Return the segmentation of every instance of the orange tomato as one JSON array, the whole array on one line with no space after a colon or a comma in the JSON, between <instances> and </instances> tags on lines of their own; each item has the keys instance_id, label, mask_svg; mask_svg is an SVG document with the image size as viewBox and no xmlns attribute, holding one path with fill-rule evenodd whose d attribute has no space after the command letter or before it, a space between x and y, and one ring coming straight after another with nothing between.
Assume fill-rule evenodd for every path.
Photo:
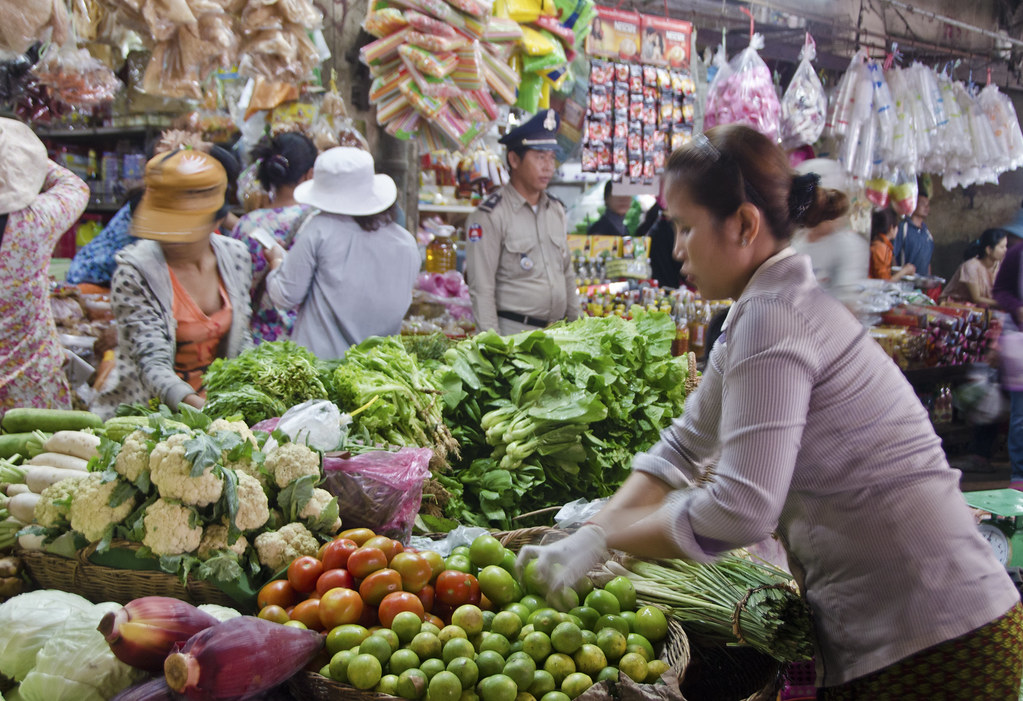
<instances>
[{"instance_id":1,"label":"orange tomato","mask_svg":"<svg viewBox=\"0 0 1023 701\"><path fill-rule=\"evenodd\" d=\"M353 541L360 546L364 544L368 540L376 535L370 528L354 528L343 531L336 536L336 538L349 539Z\"/></svg>"},{"instance_id":2,"label":"orange tomato","mask_svg":"<svg viewBox=\"0 0 1023 701\"><path fill-rule=\"evenodd\" d=\"M298 599L298 595L291 584L287 579L270 581L261 588L257 595L257 606L260 610L269 605L276 605L286 609L295 604Z\"/></svg>"},{"instance_id":3,"label":"orange tomato","mask_svg":"<svg viewBox=\"0 0 1023 701\"><path fill-rule=\"evenodd\" d=\"M325 627L321 621L320 615L321 599L314 598L310 598L296 604L290 616L291 620L297 620L302 622L308 629L320 631Z\"/></svg>"}]
</instances>

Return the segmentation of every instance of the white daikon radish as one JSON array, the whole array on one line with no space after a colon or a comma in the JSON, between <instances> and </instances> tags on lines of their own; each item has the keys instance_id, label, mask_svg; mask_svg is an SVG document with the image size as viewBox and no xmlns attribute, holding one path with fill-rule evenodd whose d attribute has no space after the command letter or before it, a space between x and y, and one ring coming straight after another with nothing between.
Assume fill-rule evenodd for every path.
<instances>
[{"instance_id":1,"label":"white daikon radish","mask_svg":"<svg viewBox=\"0 0 1023 701\"><path fill-rule=\"evenodd\" d=\"M88 461L74 456L60 453L50 452L45 452L37 455L27 462L30 465L42 465L85 472L87 468Z\"/></svg>"},{"instance_id":2,"label":"white daikon radish","mask_svg":"<svg viewBox=\"0 0 1023 701\"><path fill-rule=\"evenodd\" d=\"M42 445L46 451L73 456L87 461L97 455L101 440L98 436L82 431L57 431Z\"/></svg>"}]
</instances>

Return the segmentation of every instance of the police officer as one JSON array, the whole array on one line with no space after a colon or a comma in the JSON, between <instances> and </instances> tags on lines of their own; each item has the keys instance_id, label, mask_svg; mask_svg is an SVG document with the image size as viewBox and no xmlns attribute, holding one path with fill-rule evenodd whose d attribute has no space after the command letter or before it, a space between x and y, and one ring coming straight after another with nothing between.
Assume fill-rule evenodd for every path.
<instances>
[{"instance_id":1,"label":"police officer","mask_svg":"<svg viewBox=\"0 0 1023 701\"><path fill-rule=\"evenodd\" d=\"M544 191L555 172L559 116L548 108L508 133L499 141L507 147L507 161L510 171L510 182L493 193L467 219L466 274L477 325L481 330L496 329L503 335L544 327L558 320L579 318L574 272L566 236L566 212L562 202Z\"/></svg>"}]
</instances>

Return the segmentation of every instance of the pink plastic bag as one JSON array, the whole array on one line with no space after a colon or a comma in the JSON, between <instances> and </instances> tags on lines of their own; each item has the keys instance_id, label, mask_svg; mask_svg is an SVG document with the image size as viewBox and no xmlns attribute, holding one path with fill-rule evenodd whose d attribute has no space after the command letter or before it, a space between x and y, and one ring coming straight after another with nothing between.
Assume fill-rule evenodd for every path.
<instances>
[{"instance_id":1,"label":"pink plastic bag","mask_svg":"<svg viewBox=\"0 0 1023 701\"><path fill-rule=\"evenodd\" d=\"M326 478L321 487L337 497L344 528L368 527L378 534L407 542L411 534L413 523L421 505L423 483L430 477L429 462L433 454L432 449L403 447L396 452L374 451L356 455L347 459L326 456L322 462Z\"/></svg>"}]
</instances>

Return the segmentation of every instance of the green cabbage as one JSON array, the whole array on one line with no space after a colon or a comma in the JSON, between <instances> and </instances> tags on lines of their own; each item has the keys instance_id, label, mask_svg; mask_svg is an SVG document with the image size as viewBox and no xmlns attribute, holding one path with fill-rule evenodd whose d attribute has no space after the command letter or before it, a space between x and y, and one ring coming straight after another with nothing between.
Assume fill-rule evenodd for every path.
<instances>
[{"instance_id":1,"label":"green cabbage","mask_svg":"<svg viewBox=\"0 0 1023 701\"><path fill-rule=\"evenodd\" d=\"M35 665L37 654L58 628L74 613L90 609L94 604L75 594L54 590L38 590L13 597L0 605L0 674L21 682Z\"/></svg>"},{"instance_id":2,"label":"green cabbage","mask_svg":"<svg viewBox=\"0 0 1023 701\"><path fill-rule=\"evenodd\" d=\"M72 613L50 637L37 654L34 667L21 682L20 690L23 701L105 701L148 675L144 671L135 669L116 658L97 627L105 613L120 610L121 604L107 601Z\"/></svg>"}]
</instances>

